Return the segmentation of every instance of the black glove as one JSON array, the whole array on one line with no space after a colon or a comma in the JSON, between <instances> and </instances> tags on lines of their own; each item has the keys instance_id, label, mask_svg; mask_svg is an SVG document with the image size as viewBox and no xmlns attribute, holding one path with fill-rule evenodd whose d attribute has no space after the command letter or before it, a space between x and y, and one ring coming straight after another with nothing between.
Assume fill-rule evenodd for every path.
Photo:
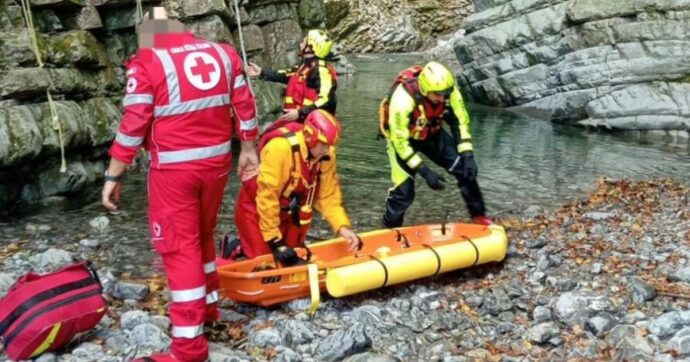
<instances>
[{"instance_id":1,"label":"black glove","mask_svg":"<svg viewBox=\"0 0 690 362\"><path fill-rule=\"evenodd\" d=\"M476 179L478 172L478 167L474 159L473 152L469 151L465 151L460 154L461 172L464 178L469 181L473 181Z\"/></svg>"},{"instance_id":2,"label":"black glove","mask_svg":"<svg viewBox=\"0 0 690 362\"><path fill-rule=\"evenodd\" d=\"M431 189L436 190L443 190L445 187L445 179L441 176L429 168L425 165L423 165L417 170L425 180L427 184Z\"/></svg>"},{"instance_id":3,"label":"black glove","mask_svg":"<svg viewBox=\"0 0 690 362\"><path fill-rule=\"evenodd\" d=\"M268 242L271 249L276 260L284 266L290 266L296 264L299 260L298 256L294 249L286 245L284 241L281 239L274 238Z\"/></svg>"}]
</instances>

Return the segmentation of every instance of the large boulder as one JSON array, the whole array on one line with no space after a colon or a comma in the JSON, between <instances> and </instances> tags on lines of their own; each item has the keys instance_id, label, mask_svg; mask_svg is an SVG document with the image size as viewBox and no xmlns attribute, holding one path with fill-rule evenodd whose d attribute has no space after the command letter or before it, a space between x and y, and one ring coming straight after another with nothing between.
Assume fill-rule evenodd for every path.
<instances>
[{"instance_id":1,"label":"large boulder","mask_svg":"<svg viewBox=\"0 0 690 362\"><path fill-rule=\"evenodd\" d=\"M488 0L477 2L478 12L465 20L466 35L455 41L455 53L464 70L459 79L469 99L484 104L511 107L519 111L527 111L552 120L583 125L621 129L687 129L690 121L686 111L690 106L690 99L681 95L686 89L690 65L686 60L690 43L689 21L686 17L674 15L690 11L690 1L673 1L631 0L612 2L589 0Z\"/></svg>"}]
</instances>

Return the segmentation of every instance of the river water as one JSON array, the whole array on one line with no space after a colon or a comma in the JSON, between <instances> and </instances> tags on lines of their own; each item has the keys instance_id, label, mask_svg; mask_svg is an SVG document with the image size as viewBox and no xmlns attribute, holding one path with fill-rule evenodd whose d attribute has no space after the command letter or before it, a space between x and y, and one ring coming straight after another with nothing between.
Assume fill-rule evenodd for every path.
<instances>
[{"instance_id":1,"label":"river water","mask_svg":"<svg viewBox=\"0 0 690 362\"><path fill-rule=\"evenodd\" d=\"M561 125L504 112L473 107L471 113L476 158L479 165L479 180L490 214L501 215L517 213L532 205L552 207L582 196L597 177L642 179L668 177L687 183L690 179L690 152L687 147L663 142L646 142L634 135L610 134ZM378 104L397 72L421 60L415 55L400 56L370 56L351 59L358 70L356 75L339 79L339 94L338 115L342 122L344 133L338 148L339 169L346 205L358 231L378 228L387 190L391 186L385 141L376 139L378 123ZM100 263L141 276L151 274L150 264L155 258L150 246L146 221L145 174L129 174L125 181L123 199L124 211L117 215L108 215L111 224L107 233L98 233L89 226L89 221L98 216L106 215L97 201L77 209L57 211L48 208L32 215L0 222L0 243L17 243L25 248L44 249L51 246L78 251L78 242L83 238L100 239ZM417 199L408 212L406 223L438 222L448 210L452 220L467 220L465 207L454 184L449 182L443 192L432 192L420 178L417 183ZM238 185L236 178L231 178L219 222L219 233L234 231L232 210ZM39 232L33 231L27 224L49 225L51 230ZM316 222L315 228L320 236L327 236L323 222ZM96 200L100 191L95 189L88 192L91 199Z\"/></svg>"}]
</instances>

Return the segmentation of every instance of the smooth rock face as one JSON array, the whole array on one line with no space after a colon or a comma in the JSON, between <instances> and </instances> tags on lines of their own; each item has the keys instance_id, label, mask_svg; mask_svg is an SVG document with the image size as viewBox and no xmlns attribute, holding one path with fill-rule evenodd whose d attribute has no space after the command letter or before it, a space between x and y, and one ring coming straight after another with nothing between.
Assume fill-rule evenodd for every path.
<instances>
[{"instance_id":1,"label":"smooth rock face","mask_svg":"<svg viewBox=\"0 0 690 362\"><path fill-rule=\"evenodd\" d=\"M612 2L589 0L480 0L475 4L478 12L464 20L466 35L455 42L455 53L464 70L460 80L463 90L476 102L498 106L510 107L552 120L596 127L639 130L687 130L690 126L690 100L687 96L690 87L687 76L690 72L690 65L687 61L690 47L689 18L684 16L690 9L690 1L674 1L631 0Z\"/></svg>"}]
</instances>

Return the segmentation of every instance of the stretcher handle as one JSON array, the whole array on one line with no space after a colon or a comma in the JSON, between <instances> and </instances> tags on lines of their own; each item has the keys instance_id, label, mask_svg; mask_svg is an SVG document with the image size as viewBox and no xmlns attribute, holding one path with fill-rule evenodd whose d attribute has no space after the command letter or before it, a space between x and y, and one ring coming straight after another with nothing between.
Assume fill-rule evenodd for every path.
<instances>
[{"instance_id":1,"label":"stretcher handle","mask_svg":"<svg viewBox=\"0 0 690 362\"><path fill-rule=\"evenodd\" d=\"M450 212L450 210L446 209L445 212L442 224L442 228L441 229L442 235L446 235L446 225Z\"/></svg>"},{"instance_id":2,"label":"stretcher handle","mask_svg":"<svg viewBox=\"0 0 690 362\"><path fill-rule=\"evenodd\" d=\"M396 233L397 233L396 240L397 242L401 242L402 239L404 242L405 248L409 248L410 246L409 241L406 235L402 233L397 229L395 229Z\"/></svg>"}]
</instances>

